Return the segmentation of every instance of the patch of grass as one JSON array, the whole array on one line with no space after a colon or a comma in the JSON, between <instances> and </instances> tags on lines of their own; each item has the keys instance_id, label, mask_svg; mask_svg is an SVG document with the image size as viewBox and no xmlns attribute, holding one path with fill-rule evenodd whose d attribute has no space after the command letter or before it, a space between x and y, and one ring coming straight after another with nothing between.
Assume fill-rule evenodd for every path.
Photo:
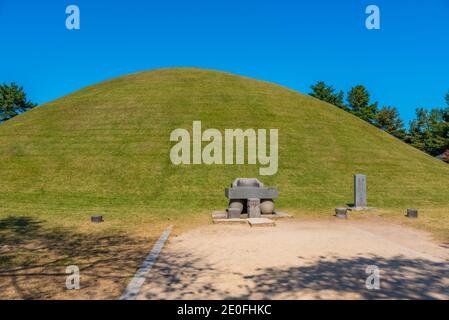
<instances>
[{"instance_id":1,"label":"patch of grass","mask_svg":"<svg viewBox=\"0 0 449 320\"><path fill-rule=\"evenodd\" d=\"M406 213L406 210L398 209L384 209L380 210L379 215L382 217L404 225L410 227L414 227L431 233L437 241L449 244L449 208L445 207L439 208L419 208L418 219L410 219L405 217Z\"/></svg>"},{"instance_id":2,"label":"patch of grass","mask_svg":"<svg viewBox=\"0 0 449 320\"><path fill-rule=\"evenodd\" d=\"M238 176L258 177L266 184L277 186L281 193L276 207L305 213L309 216L327 216L336 207L345 205L352 200L352 174L359 173L367 174L369 205L380 208L393 208L392 216L408 207L429 208L429 217L418 220L438 234L446 234L449 228L438 222L438 216L447 221L449 202L449 166L409 146L353 116L335 107L281 86L221 72L188 68L175 68L135 73L91 86L36 108L0 125L0 220L25 218L39 222L42 228L50 231L61 227L67 234L84 235L96 240L101 234L113 237L119 234L134 239L156 239L167 224L174 224L178 231L208 221L208 212L227 206L222 189ZM204 165L174 166L169 160L170 132L177 128L191 129L193 120L202 120L203 129L216 128L222 131L227 128L279 128L279 169L277 175L260 177L256 165ZM0 271L24 264L28 258L19 255L0 259ZM88 218L94 214L104 214L106 223L92 226ZM0 240L2 247L11 235L9 230ZM49 254L57 257L60 251ZM37 244L41 238L35 233ZM82 247L89 244L81 241Z\"/></svg>"}]
</instances>

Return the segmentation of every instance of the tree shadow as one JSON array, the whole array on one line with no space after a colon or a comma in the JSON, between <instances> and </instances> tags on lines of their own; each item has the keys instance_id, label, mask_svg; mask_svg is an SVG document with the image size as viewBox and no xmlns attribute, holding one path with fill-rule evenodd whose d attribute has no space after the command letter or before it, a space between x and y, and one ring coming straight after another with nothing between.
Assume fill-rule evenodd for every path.
<instances>
[{"instance_id":1,"label":"tree shadow","mask_svg":"<svg viewBox=\"0 0 449 320\"><path fill-rule=\"evenodd\" d=\"M67 228L46 227L45 221L25 216L11 216L0 220L0 298L25 299L49 299L53 298L62 299L71 298L98 299L114 299L119 297L128 280L134 273L145 257L155 239L146 239L132 238L123 234L119 235L77 233ZM79 266L81 279L81 290L67 290L65 286L66 276L66 268L69 264Z\"/></svg>"},{"instance_id":2,"label":"tree shadow","mask_svg":"<svg viewBox=\"0 0 449 320\"><path fill-rule=\"evenodd\" d=\"M141 289L141 294L138 299L158 300L173 299L181 299L185 300L194 299L210 299L225 298L233 293L220 287L221 275L230 275L224 271L218 271L215 265L205 262L205 259L190 253L182 252L164 252L159 257L149 276L146 280L146 284ZM209 278L205 282L204 275L213 274L213 279ZM243 273L233 273L233 276L243 277Z\"/></svg>"},{"instance_id":3,"label":"tree shadow","mask_svg":"<svg viewBox=\"0 0 449 320\"><path fill-rule=\"evenodd\" d=\"M411 259L403 256L385 257L374 255L355 256L351 258L321 257L317 261L305 260L297 266L285 268L257 268L252 270L230 271L219 266L204 262L204 257L199 257L186 253L162 253L147 283L147 287L143 287L141 298L150 299L268 299L370 299L449 299L449 271L447 262L437 262L424 259ZM380 286L379 290L366 288L367 278L373 273L366 273L366 267L375 265L380 269Z\"/></svg>"},{"instance_id":4,"label":"tree shadow","mask_svg":"<svg viewBox=\"0 0 449 320\"><path fill-rule=\"evenodd\" d=\"M255 291L262 294L267 298L274 295L289 292L297 292L301 290L311 290L317 292L328 290L334 291L343 298L347 294L355 293L363 299L449 299L449 275L448 262L436 262L423 259L411 259L401 256L389 258L372 255L370 257L366 257L322 259L310 266L303 266L280 269L272 268L260 269L258 274L245 277L255 284ZM380 289L367 289L366 280L372 273L366 273L367 266L376 266L380 273ZM240 295L239 299L244 299L249 297Z\"/></svg>"},{"instance_id":5,"label":"tree shadow","mask_svg":"<svg viewBox=\"0 0 449 320\"><path fill-rule=\"evenodd\" d=\"M41 228L41 222L25 216L16 217L11 216L0 220L0 245L11 244L16 244L24 241L28 239L33 237L36 232Z\"/></svg>"}]
</instances>

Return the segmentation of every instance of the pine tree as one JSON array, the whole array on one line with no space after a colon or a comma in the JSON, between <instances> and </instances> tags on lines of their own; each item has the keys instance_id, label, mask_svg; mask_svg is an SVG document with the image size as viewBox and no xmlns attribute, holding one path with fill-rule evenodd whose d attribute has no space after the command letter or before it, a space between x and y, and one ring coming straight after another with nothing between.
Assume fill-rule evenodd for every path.
<instances>
[{"instance_id":1,"label":"pine tree","mask_svg":"<svg viewBox=\"0 0 449 320\"><path fill-rule=\"evenodd\" d=\"M397 108L389 106L385 106L379 110L376 115L375 121L375 125L382 130L400 139L404 139L406 135L406 131L405 131L403 122L400 118Z\"/></svg>"},{"instance_id":2,"label":"pine tree","mask_svg":"<svg viewBox=\"0 0 449 320\"><path fill-rule=\"evenodd\" d=\"M0 86L0 122L4 121L35 107L36 105L28 100L24 91L23 87L19 87L16 83L11 83L10 85L4 84Z\"/></svg>"},{"instance_id":3,"label":"pine tree","mask_svg":"<svg viewBox=\"0 0 449 320\"><path fill-rule=\"evenodd\" d=\"M430 111L420 108L416 110L416 119L411 122L409 137L411 145L428 153L434 156L437 156L449 149L449 108L443 109L439 109L435 108Z\"/></svg>"},{"instance_id":4,"label":"pine tree","mask_svg":"<svg viewBox=\"0 0 449 320\"><path fill-rule=\"evenodd\" d=\"M327 102L336 106L343 109L344 107L344 94L341 90L337 93L335 92L336 90L331 86L322 81L318 81L317 83L311 86L312 91L310 94L310 96L317 98L323 101Z\"/></svg>"},{"instance_id":5,"label":"pine tree","mask_svg":"<svg viewBox=\"0 0 449 320\"><path fill-rule=\"evenodd\" d=\"M347 97L348 107L347 105L349 111L358 117L372 124L375 124L376 115L378 111L377 108L378 103L376 102L370 104L370 96L366 88L362 85L357 85L351 89L348 93Z\"/></svg>"}]
</instances>

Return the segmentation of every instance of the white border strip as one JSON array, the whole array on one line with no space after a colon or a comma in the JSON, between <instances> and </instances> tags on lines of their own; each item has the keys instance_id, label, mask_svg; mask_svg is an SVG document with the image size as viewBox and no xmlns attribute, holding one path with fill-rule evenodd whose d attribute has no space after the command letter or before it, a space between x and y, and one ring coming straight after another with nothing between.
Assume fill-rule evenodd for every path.
<instances>
[{"instance_id":1,"label":"white border strip","mask_svg":"<svg viewBox=\"0 0 449 320\"><path fill-rule=\"evenodd\" d=\"M164 231L158 240L153 247L151 251L143 263L130 282L122 295L119 299L122 300L133 300L137 297L144 282L147 276L158 257L162 249L172 230L173 226L171 225Z\"/></svg>"}]
</instances>

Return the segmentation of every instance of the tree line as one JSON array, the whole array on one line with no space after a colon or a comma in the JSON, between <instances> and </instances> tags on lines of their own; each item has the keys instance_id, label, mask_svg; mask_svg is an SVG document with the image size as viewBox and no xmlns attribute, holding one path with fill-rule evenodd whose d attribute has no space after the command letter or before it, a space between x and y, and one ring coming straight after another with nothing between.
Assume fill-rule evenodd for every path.
<instances>
[{"instance_id":1,"label":"tree line","mask_svg":"<svg viewBox=\"0 0 449 320\"><path fill-rule=\"evenodd\" d=\"M424 108L416 108L416 118L411 121L408 129L404 128L404 123L400 117L397 108L393 106L386 105L379 108L378 102L371 102L368 90L362 85L356 85L349 90L346 95L341 90L337 91L333 86L329 85L322 81L319 81L311 86L312 91L308 95L329 103L354 115L403 141L433 156L437 156L443 160L449 163L449 90L445 97L445 101L448 107L442 108L433 108L429 110Z\"/></svg>"}]
</instances>

